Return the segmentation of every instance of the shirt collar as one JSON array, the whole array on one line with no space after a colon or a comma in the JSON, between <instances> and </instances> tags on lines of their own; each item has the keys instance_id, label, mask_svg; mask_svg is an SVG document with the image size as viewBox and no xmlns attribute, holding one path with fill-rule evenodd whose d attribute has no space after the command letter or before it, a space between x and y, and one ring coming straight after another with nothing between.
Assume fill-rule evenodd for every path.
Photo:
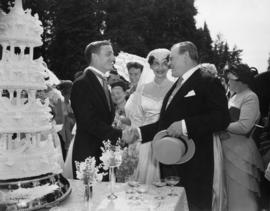
<instances>
[{"instance_id":1,"label":"shirt collar","mask_svg":"<svg viewBox=\"0 0 270 211\"><path fill-rule=\"evenodd\" d=\"M89 67L85 70L90 69L96 73L96 74L100 75L104 78L106 78L106 75L102 72L96 68L92 66L87 66Z\"/></svg>"},{"instance_id":2,"label":"shirt collar","mask_svg":"<svg viewBox=\"0 0 270 211\"><path fill-rule=\"evenodd\" d=\"M198 69L199 69L200 65L198 65L190 69L182 75L183 80L182 83L183 83L189 78L190 78L193 73Z\"/></svg>"}]
</instances>

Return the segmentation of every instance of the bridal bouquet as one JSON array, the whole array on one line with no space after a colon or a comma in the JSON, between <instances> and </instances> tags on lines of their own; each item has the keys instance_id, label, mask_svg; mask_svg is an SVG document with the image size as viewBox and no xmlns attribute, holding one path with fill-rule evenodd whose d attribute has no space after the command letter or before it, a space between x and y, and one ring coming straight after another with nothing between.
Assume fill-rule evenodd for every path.
<instances>
[{"instance_id":1,"label":"bridal bouquet","mask_svg":"<svg viewBox=\"0 0 270 211\"><path fill-rule=\"evenodd\" d=\"M104 147L101 147L102 153L102 157L101 155L100 159L103 163L103 169L108 171L109 167L118 167L121 165L122 159L123 150L120 144L120 140L117 141L116 145L112 145L110 140L106 141L103 141L103 143Z\"/></svg>"},{"instance_id":2,"label":"bridal bouquet","mask_svg":"<svg viewBox=\"0 0 270 211\"><path fill-rule=\"evenodd\" d=\"M81 162L75 161L76 170L76 174L77 178L83 181L85 185L86 184L93 184L93 183L102 181L102 180L104 173L99 173L99 171L102 166L100 165L96 166L96 162L95 157L87 157L84 162Z\"/></svg>"}]
</instances>

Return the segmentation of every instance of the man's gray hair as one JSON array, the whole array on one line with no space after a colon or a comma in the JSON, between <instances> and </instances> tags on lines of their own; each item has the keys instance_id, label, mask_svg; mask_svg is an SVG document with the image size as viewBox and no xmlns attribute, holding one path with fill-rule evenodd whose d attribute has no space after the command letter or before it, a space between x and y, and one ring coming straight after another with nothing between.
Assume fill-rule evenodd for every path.
<instances>
[{"instance_id":1,"label":"man's gray hair","mask_svg":"<svg viewBox=\"0 0 270 211\"><path fill-rule=\"evenodd\" d=\"M196 45L189 41L183 41L185 42L181 42L174 45L179 48L179 54L184 54L182 53L188 52L191 59L196 62L198 63L199 61L198 51Z\"/></svg>"}]
</instances>

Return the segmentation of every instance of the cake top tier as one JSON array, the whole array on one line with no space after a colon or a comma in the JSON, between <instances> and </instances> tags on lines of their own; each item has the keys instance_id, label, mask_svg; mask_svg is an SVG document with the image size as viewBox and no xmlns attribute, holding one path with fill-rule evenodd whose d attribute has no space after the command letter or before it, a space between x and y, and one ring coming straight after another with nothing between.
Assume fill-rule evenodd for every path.
<instances>
[{"instance_id":1,"label":"cake top tier","mask_svg":"<svg viewBox=\"0 0 270 211\"><path fill-rule=\"evenodd\" d=\"M10 12L6 13L0 10L0 43L4 45L30 46L33 47L42 46L41 35L43 32L42 24L37 14L33 16L31 15L31 11L32 10L28 9L24 11L22 5L22 0L15 0L15 5L10 8Z\"/></svg>"}]
</instances>

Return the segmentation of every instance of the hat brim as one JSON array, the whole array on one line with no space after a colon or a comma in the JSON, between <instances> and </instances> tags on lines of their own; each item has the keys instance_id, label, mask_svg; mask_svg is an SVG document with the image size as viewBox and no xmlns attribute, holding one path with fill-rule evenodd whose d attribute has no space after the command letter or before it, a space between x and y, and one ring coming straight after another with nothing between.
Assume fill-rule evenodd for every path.
<instances>
[{"instance_id":1,"label":"hat brim","mask_svg":"<svg viewBox=\"0 0 270 211\"><path fill-rule=\"evenodd\" d=\"M180 160L175 163L174 163L170 165L181 164L188 162L194 155L195 153L195 144L193 140L188 138L188 137L185 136L181 136L177 138L185 144L186 148L186 152L184 154L180 159ZM168 137L168 133L167 130L162 130L155 135L153 140L154 142L159 140L165 137Z\"/></svg>"}]
</instances>

